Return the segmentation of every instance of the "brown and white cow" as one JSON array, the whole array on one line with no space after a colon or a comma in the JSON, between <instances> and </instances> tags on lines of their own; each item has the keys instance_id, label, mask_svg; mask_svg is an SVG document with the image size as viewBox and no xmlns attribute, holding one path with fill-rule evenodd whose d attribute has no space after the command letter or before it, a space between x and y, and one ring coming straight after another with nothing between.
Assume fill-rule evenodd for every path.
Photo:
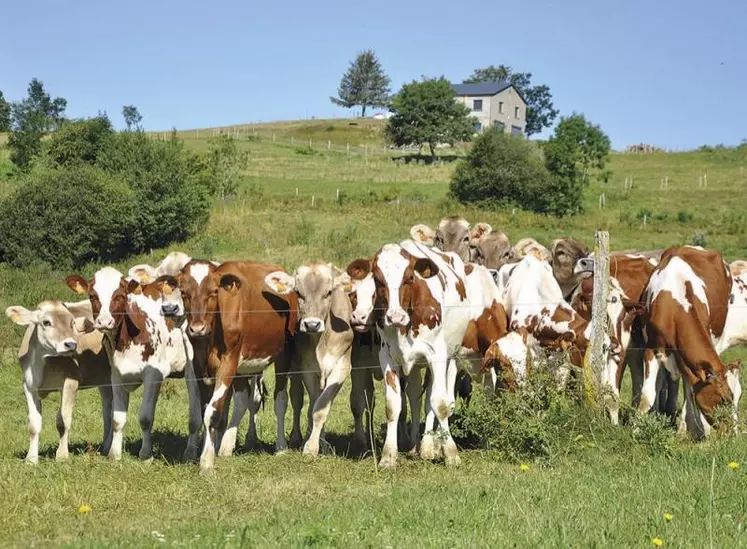
<instances>
[{"instance_id":1,"label":"brown and white cow","mask_svg":"<svg viewBox=\"0 0 747 549\"><path fill-rule=\"evenodd\" d=\"M149 283L164 275L174 276L178 275L181 270L192 258L183 252L175 251L168 254L155 268L148 264L138 264L129 269L128 273L128 277L139 281L142 283Z\"/></svg>"},{"instance_id":2,"label":"brown and white cow","mask_svg":"<svg viewBox=\"0 0 747 549\"><path fill-rule=\"evenodd\" d=\"M206 430L204 447L200 459L200 470L209 471L214 468L215 450L220 419L223 415L233 386L238 397L239 389L235 387L235 381L245 380L264 372L271 363L275 365L275 410L277 418L276 452L287 450L284 422L288 399L287 387L290 369L291 347L296 330L298 314L298 301L295 293L282 296L266 287L265 279L270 273L283 270L281 266L247 261L228 261L217 267L213 263L193 261L186 265L179 276L179 284L184 298L187 317L187 332L191 339L205 338L205 366L204 379L214 382L214 390L205 408L203 422ZM230 455L235 445L235 422L232 417L231 425L221 440L221 455ZM240 390L248 395L235 402L244 411L234 418L239 421L249 404L248 387ZM297 402L294 398L294 413Z\"/></svg>"},{"instance_id":3,"label":"brown and white cow","mask_svg":"<svg viewBox=\"0 0 747 549\"><path fill-rule=\"evenodd\" d=\"M299 327L294 340L294 371L300 370L310 399L308 425L312 427L303 449L304 454L318 455L320 440L331 405L351 370L351 354L354 335L350 323L352 309L347 293L352 290L350 275L329 263L317 261L301 264L292 275L284 271L273 271L265 277L266 285L281 296L295 292L298 302Z\"/></svg>"},{"instance_id":4,"label":"brown and white cow","mask_svg":"<svg viewBox=\"0 0 747 549\"><path fill-rule=\"evenodd\" d=\"M163 380L173 374L181 374L192 357L192 349L182 329L172 319L184 315L184 310L176 279L166 275L144 286L135 280L127 280L122 273L111 267L106 267L96 272L90 281L78 275L69 275L66 280L69 287L79 293L89 293L95 328L103 332L111 342L110 362L113 399L112 427L113 432L109 458L118 461L122 455L123 434L129 403L129 394L142 384L144 389L139 418L143 439L139 455L141 459L151 458L152 445L151 434L157 401Z\"/></svg>"},{"instance_id":5,"label":"brown and white cow","mask_svg":"<svg viewBox=\"0 0 747 549\"><path fill-rule=\"evenodd\" d=\"M16 324L27 327L19 351L19 359L23 375L23 387L28 407L29 448L25 460L36 465L38 460L39 435L42 427L41 400L53 392L61 392L61 401L56 424L61 439L55 457L59 460L67 458L69 454L68 440L72 422L73 409L78 388L98 387L101 394L104 430L102 451L107 454L111 441L111 412L112 398L109 359L103 347L103 333L96 331L84 333L93 321L90 302L86 300L78 303L65 303L58 301L42 301L33 312L19 305L6 308L6 315Z\"/></svg>"},{"instance_id":6,"label":"brown and white cow","mask_svg":"<svg viewBox=\"0 0 747 549\"><path fill-rule=\"evenodd\" d=\"M654 405L658 370L663 367L675 383L682 376L685 396L680 428L689 432L696 440L706 436L713 421L715 408L722 403L733 406L735 419L741 391L737 368L724 365L718 354L733 344L747 341L747 315L744 311L746 285L739 278L733 279L729 268L718 252L690 246L667 249L649 280L645 293L648 317L645 329L647 344L644 352L645 374L640 409L646 412ZM676 391L670 390L668 411L672 414L676 409Z\"/></svg>"},{"instance_id":7,"label":"brown and white cow","mask_svg":"<svg viewBox=\"0 0 747 549\"><path fill-rule=\"evenodd\" d=\"M550 248L550 252L552 257L551 262L553 273L561 288L563 295L566 300L570 300L571 296L577 285L577 278L574 272L575 267L578 260L588 256L589 252L588 247L584 244L572 238L560 238L552 241Z\"/></svg>"}]
</instances>

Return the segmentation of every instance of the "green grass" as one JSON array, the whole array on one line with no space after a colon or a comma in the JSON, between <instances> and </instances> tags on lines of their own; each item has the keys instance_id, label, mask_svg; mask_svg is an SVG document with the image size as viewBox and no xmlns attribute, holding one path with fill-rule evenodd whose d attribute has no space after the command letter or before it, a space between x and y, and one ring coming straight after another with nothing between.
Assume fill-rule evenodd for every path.
<instances>
[{"instance_id":1,"label":"green grass","mask_svg":"<svg viewBox=\"0 0 747 549\"><path fill-rule=\"evenodd\" d=\"M462 450L463 465L456 470L403 457L396 472L377 471L372 456L347 456L352 423L346 386L332 409L327 429L334 453L312 461L299 455L243 454L218 462L215 476L201 477L196 466L172 463L183 449L186 435L186 396L181 381L171 380L157 408L154 462L141 464L135 457L140 439L137 415L141 390L133 396L126 432L128 454L119 465L91 454L87 443L101 444L98 392L81 391L75 412L72 439L74 454L68 463L55 463L57 395L44 402L43 457L37 468L21 463L27 447L26 410L15 353L23 331L7 321L0 323L0 388L5 396L0 404L0 485L5 495L0 502L0 546L237 546L650 547L653 536L663 538L666 547L707 547L712 533L714 547L746 546L747 471L728 469L727 462L738 461L747 469L747 439L716 437L703 444L675 441L671 455L657 455L633 440L629 426L613 430L600 423L590 424L584 437L543 466L531 462L528 473L486 451ZM402 240L414 222L437 223L442 216L457 213L505 231L513 241L531 235L546 243L556 236L573 236L591 244L596 228L609 229L614 249L660 247L691 242L695 232L705 232L708 246L722 250L728 260L747 257L744 153L730 152L611 156L612 181L591 186L585 195L586 214L562 221L519 211L487 211L462 206L447 200L447 185L454 164L418 165L378 155L372 157L324 148L326 126L334 144L378 142L365 131L347 129L343 121L288 124L284 138L313 137L315 154L301 154L289 143L272 143L268 133L280 134L284 125L273 126L257 141L240 138L251 159L236 198L216 204L208 228L198 237L170 248L221 260L248 258L294 266L306 259L323 258L343 266L356 257L369 255L386 242ZM21 272L0 263L0 309L17 303L29 307L46 298L74 299L64 283L66 273L40 268ZM265 444L274 443L274 414L271 398L262 414L260 436ZM157 250L152 257L136 256L118 267L161 259L167 250ZM0 193L6 193L19 183L0 171ZM191 148L205 149L207 131L186 141ZM383 397L379 387L376 424L383 423ZM714 458L713 507L709 505L711 465ZM698 189L698 175L708 173L708 189ZM608 208L599 211L598 196L605 192ZM668 175L670 190L659 190L659 180ZM633 191L624 191L624 179L633 176ZM92 512L80 516L79 505L88 504ZM670 523L661 518L666 511L675 515Z\"/></svg>"}]
</instances>

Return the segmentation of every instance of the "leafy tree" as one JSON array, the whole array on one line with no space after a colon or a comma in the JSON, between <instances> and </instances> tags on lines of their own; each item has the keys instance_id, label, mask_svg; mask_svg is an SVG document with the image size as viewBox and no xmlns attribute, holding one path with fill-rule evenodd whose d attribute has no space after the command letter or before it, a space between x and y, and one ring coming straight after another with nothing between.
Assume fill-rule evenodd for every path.
<instances>
[{"instance_id":1,"label":"leafy tree","mask_svg":"<svg viewBox=\"0 0 747 549\"><path fill-rule=\"evenodd\" d=\"M209 140L207 158L207 168L215 193L223 199L236 194L238 189L238 177L242 170L246 169L248 162L248 151L239 149L237 140L226 134L222 134Z\"/></svg>"},{"instance_id":2,"label":"leafy tree","mask_svg":"<svg viewBox=\"0 0 747 549\"><path fill-rule=\"evenodd\" d=\"M142 120L142 116L139 112L136 106L132 105L127 105L122 107L122 113L126 126L127 131L137 130L141 129L140 124Z\"/></svg>"},{"instance_id":3,"label":"leafy tree","mask_svg":"<svg viewBox=\"0 0 747 549\"><path fill-rule=\"evenodd\" d=\"M357 55L356 59L351 62L340 83L337 97L330 97L331 102L349 109L356 106L362 106L362 117L365 117L367 107L386 107L389 101L390 87L390 80L384 72L378 59L372 50L366 50Z\"/></svg>"},{"instance_id":4,"label":"leafy tree","mask_svg":"<svg viewBox=\"0 0 747 549\"><path fill-rule=\"evenodd\" d=\"M546 147L550 152L550 156L556 156L561 155L565 164L572 163L581 174L581 178L584 183L588 180L592 170L603 172L607 161L611 145L609 137L605 134L599 126L587 121L584 115L574 113L570 116L562 117L556 128L553 136L548 140Z\"/></svg>"},{"instance_id":5,"label":"leafy tree","mask_svg":"<svg viewBox=\"0 0 747 549\"><path fill-rule=\"evenodd\" d=\"M104 113L91 119L69 121L61 125L58 131L54 133L45 148L45 157L53 167L66 166L77 164L84 164L95 165L99 156L107 145L114 132L110 121Z\"/></svg>"},{"instance_id":6,"label":"leafy tree","mask_svg":"<svg viewBox=\"0 0 747 549\"><path fill-rule=\"evenodd\" d=\"M557 116L558 111L553 108L552 95L548 86L544 85L532 86L531 81L532 74L514 72L512 68L505 65L491 66L481 69L476 69L470 77L464 80L464 83L493 82L504 81L513 85L523 96L527 104L525 133L529 136L539 133L546 127L550 127Z\"/></svg>"},{"instance_id":7,"label":"leafy tree","mask_svg":"<svg viewBox=\"0 0 747 549\"><path fill-rule=\"evenodd\" d=\"M11 125L10 126L11 119L10 117L11 109L10 105L4 97L3 93L4 92L0 91L0 132L6 132L10 131Z\"/></svg>"},{"instance_id":8,"label":"leafy tree","mask_svg":"<svg viewBox=\"0 0 747 549\"><path fill-rule=\"evenodd\" d=\"M451 85L443 76L437 79L426 79L405 84L393 99L390 109L393 114L386 127L386 136L395 146L420 145L428 144L432 159L436 159L435 146L439 143L453 144L460 141L469 141L474 133L475 118L469 116L470 110L464 105L456 101Z\"/></svg>"},{"instance_id":9,"label":"leafy tree","mask_svg":"<svg viewBox=\"0 0 747 549\"><path fill-rule=\"evenodd\" d=\"M7 146L11 149L11 161L22 170L28 170L33 160L41 152L41 140L44 134L58 127L63 120L67 102L64 98L52 98L45 90L42 82L35 78L30 83L27 92L28 96L23 101L11 104L11 132Z\"/></svg>"}]
</instances>

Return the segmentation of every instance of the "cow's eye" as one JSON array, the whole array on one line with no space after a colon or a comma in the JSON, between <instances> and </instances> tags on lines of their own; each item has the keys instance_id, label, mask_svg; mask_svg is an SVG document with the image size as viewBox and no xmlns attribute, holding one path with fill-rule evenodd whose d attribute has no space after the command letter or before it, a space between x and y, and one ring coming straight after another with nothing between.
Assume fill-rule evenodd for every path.
<instances>
[{"instance_id":1,"label":"cow's eye","mask_svg":"<svg viewBox=\"0 0 747 549\"><path fill-rule=\"evenodd\" d=\"M463 242L469 242L470 238L469 240L469 236L465 236L463 239Z\"/></svg>"},{"instance_id":2,"label":"cow's eye","mask_svg":"<svg viewBox=\"0 0 747 549\"><path fill-rule=\"evenodd\" d=\"M325 298L329 298L331 296L332 292L331 290L329 291L325 294Z\"/></svg>"},{"instance_id":3,"label":"cow's eye","mask_svg":"<svg viewBox=\"0 0 747 549\"><path fill-rule=\"evenodd\" d=\"M52 325L51 321L47 319L45 319L44 321L43 319L42 325L45 327L51 327Z\"/></svg>"},{"instance_id":4,"label":"cow's eye","mask_svg":"<svg viewBox=\"0 0 747 549\"><path fill-rule=\"evenodd\" d=\"M613 304L618 302L618 297L616 296L612 296L610 299L611 303L613 303Z\"/></svg>"}]
</instances>

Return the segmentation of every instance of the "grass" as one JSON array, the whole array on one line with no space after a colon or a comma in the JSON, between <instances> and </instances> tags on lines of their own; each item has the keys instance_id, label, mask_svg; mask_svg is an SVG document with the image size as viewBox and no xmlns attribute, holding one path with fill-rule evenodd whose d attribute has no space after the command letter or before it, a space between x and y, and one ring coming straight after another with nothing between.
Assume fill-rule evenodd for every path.
<instances>
[{"instance_id":1,"label":"grass","mask_svg":"<svg viewBox=\"0 0 747 549\"><path fill-rule=\"evenodd\" d=\"M193 546L198 547L285 546L611 547L648 547L655 536L664 540L665 547L707 547L712 534L714 547L746 546L747 471L726 467L733 460L747 468L747 440L743 437L716 437L702 444L674 440L669 453L654 452L627 427L612 429L601 422L589 423L583 437L550 460L529 464L528 472L488 451L462 450L462 466L455 470L403 457L395 472L377 471L372 456L355 457L347 447L352 428L347 384L333 407L327 427L332 453L313 461L300 455L241 454L218 462L215 476L202 478L194 465L175 464L186 439L186 397L181 380L171 380L157 408L154 462L141 464L135 457L141 441L136 417L142 389L133 395L126 432L128 453L120 464L112 464L90 452L102 440L97 391L80 392L72 432L73 456L68 463L54 463L57 435L54 423L59 397L52 394L43 406L42 460L37 468L21 463L27 447L26 410L15 353L23 331L7 321L0 323L0 388L5 396L0 404L0 485L6 495L0 501L0 546ZM453 162L424 165L378 155L370 157L315 145L313 154L300 153L289 143L272 143L263 130L261 140L240 139L251 155L236 198L216 204L208 228L198 237L170 248L217 259L248 258L294 266L306 259L323 258L343 266L354 258L369 255L386 242L402 240L414 222L437 223L442 216L457 213L505 231L513 241L528 235L547 243L556 236L573 236L591 244L596 228L609 229L614 249L660 247L691 242L697 232L705 233L706 245L720 249L728 260L747 257L744 152L726 151L611 156L612 180L591 185L585 196L587 214L563 221L518 211L484 211L455 204L445 196ZM74 298L63 282L67 273L41 268L21 272L0 263L0 307L19 304L29 307L48 297ZM325 132L333 142L377 143L366 129L348 130L344 122L304 122L270 127L278 134L324 142ZM260 437L268 446L274 442L274 416L271 399L261 417ZM167 250L157 250L152 257L134 257L120 267L161 259ZM0 171L0 193L7 193L19 182ZM205 149L207 141L202 130L200 139L186 139L190 148ZM384 422L382 391L379 387L376 424ZM715 458L714 501L710 508L711 463ZM698 175L708 173L708 188L698 188ZM599 193L606 193L607 209L598 209ZM625 177L633 177L633 190L624 190ZM663 176L669 176L669 190L659 188ZM0 151L0 164L7 165L7 151ZM90 513L79 514L81 504L90 506ZM675 515L671 523L664 520L663 513Z\"/></svg>"}]
</instances>

